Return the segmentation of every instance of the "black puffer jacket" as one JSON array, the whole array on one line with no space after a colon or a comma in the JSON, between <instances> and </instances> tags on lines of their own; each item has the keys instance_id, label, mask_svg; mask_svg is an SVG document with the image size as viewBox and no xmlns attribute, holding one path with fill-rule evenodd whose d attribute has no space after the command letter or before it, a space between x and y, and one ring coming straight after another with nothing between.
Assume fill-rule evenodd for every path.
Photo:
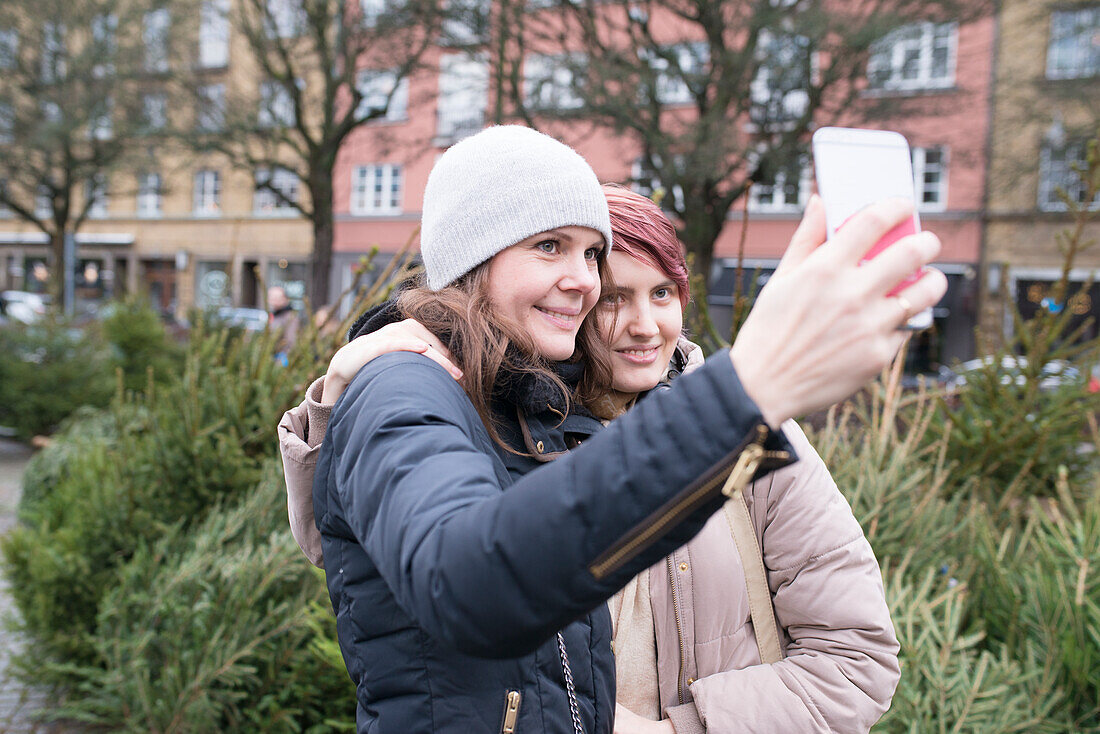
<instances>
[{"instance_id":1,"label":"black puffer jacket","mask_svg":"<svg viewBox=\"0 0 1100 734\"><path fill-rule=\"evenodd\" d=\"M783 438L767 433L756 408L741 389L727 356L720 355L605 429L592 417L576 412L565 417L549 392L529 380L518 380L498 403L504 439L523 456L495 447L464 392L445 370L419 354L393 353L374 360L359 373L334 408L314 479L315 513L323 538L326 575L345 661L357 687L359 731L386 734L498 732L514 720L514 731L571 734L576 730L557 631L561 630L580 724L586 734L611 733L614 691L610 620L603 602L631 577L688 540L721 503L720 487L746 445L761 440L773 452L760 471L785 463Z\"/></svg>"}]
</instances>

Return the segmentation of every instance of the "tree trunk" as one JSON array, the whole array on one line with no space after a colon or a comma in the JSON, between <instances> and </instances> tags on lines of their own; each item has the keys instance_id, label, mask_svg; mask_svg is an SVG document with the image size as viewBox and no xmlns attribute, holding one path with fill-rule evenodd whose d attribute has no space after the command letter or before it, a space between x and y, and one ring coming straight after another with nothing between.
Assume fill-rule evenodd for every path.
<instances>
[{"instance_id":1,"label":"tree trunk","mask_svg":"<svg viewBox=\"0 0 1100 734\"><path fill-rule=\"evenodd\" d=\"M64 228L53 232L50 238L50 253L48 265L49 269L48 292L53 299L53 303L60 309L62 305L62 301L64 282L64 263L65 233Z\"/></svg>"},{"instance_id":2,"label":"tree trunk","mask_svg":"<svg viewBox=\"0 0 1100 734\"><path fill-rule=\"evenodd\" d=\"M331 176L325 182L317 182L311 187L313 199L312 203L313 247L311 259L311 280L309 293L311 306L315 309L329 304L330 294L330 282L334 236L334 223Z\"/></svg>"}]
</instances>

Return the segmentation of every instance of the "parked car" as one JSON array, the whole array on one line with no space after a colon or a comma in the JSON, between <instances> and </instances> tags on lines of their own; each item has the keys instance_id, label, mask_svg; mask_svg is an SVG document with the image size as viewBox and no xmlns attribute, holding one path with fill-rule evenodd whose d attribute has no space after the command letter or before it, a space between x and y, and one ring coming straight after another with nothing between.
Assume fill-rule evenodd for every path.
<instances>
[{"instance_id":1,"label":"parked car","mask_svg":"<svg viewBox=\"0 0 1100 734\"><path fill-rule=\"evenodd\" d=\"M26 324L33 324L41 320L47 313L50 301L50 297L42 294L23 291L8 290L0 293L0 311L8 321Z\"/></svg>"},{"instance_id":2,"label":"parked car","mask_svg":"<svg viewBox=\"0 0 1100 734\"><path fill-rule=\"evenodd\" d=\"M269 319L268 313L264 309L241 307L219 307L215 313L216 318L228 325L240 327L247 331L261 331L268 327Z\"/></svg>"},{"instance_id":3,"label":"parked car","mask_svg":"<svg viewBox=\"0 0 1100 734\"><path fill-rule=\"evenodd\" d=\"M1083 383L1080 369L1065 360L1052 360L1044 365L1040 374L1039 389L1043 391L1054 390L1064 386ZM995 357L991 355L964 362L951 368L940 367L939 382L950 390L966 386L969 376L992 365ZM1006 355L1001 358L1001 384L1023 386L1026 380L1025 373L1028 366L1027 357Z\"/></svg>"}]
</instances>

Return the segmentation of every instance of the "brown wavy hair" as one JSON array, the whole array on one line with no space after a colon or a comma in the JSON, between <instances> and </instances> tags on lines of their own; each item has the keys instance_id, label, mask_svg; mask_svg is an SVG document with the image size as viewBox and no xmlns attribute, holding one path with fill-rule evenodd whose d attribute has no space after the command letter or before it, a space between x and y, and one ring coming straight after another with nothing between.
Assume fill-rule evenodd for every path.
<instances>
[{"instance_id":1,"label":"brown wavy hair","mask_svg":"<svg viewBox=\"0 0 1100 734\"><path fill-rule=\"evenodd\" d=\"M488 296L488 262L484 262L451 284L438 291L429 290L421 277L416 284L402 291L397 298L397 306L406 317L416 319L448 346L454 360L463 372L460 382L494 442L511 453L518 453L501 439L492 405L493 394L500 380L510 374L531 374L560 390L568 411L575 400L585 405L611 391L611 368L599 334L595 318L584 318L578 332L575 351L569 362L583 362L585 367L581 381L574 392L553 370L549 361L539 355L532 339L518 324L500 314L493 308ZM599 266L602 273L605 259L601 258Z\"/></svg>"}]
</instances>

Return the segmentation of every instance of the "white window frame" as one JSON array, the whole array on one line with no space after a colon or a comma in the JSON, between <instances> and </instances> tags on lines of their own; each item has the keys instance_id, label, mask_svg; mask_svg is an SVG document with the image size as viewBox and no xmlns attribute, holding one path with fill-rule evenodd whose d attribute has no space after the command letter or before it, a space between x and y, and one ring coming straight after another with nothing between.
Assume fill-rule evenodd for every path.
<instances>
[{"instance_id":1,"label":"white window frame","mask_svg":"<svg viewBox=\"0 0 1100 734\"><path fill-rule=\"evenodd\" d=\"M442 45L461 46L475 45L488 40L489 28L488 17L491 10L491 0L442 0L441 8L445 13L442 24Z\"/></svg>"},{"instance_id":2,"label":"white window frame","mask_svg":"<svg viewBox=\"0 0 1100 734\"><path fill-rule=\"evenodd\" d=\"M437 136L442 140L456 141L481 130L484 126L489 87L489 62L484 54L449 53L440 56L439 93L437 104Z\"/></svg>"},{"instance_id":3,"label":"white window frame","mask_svg":"<svg viewBox=\"0 0 1100 734\"><path fill-rule=\"evenodd\" d=\"M160 174L156 172L144 172L138 175L138 189L136 199L136 214L137 218L151 219L160 218L163 213L162 209L163 203L163 183Z\"/></svg>"},{"instance_id":4,"label":"white window frame","mask_svg":"<svg viewBox=\"0 0 1100 734\"><path fill-rule=\"evenodd\" d=\"M586 65L587 60L584 54L577 52L566 52L558 54L528 54L524 60L523 77L524 103L533 110L547 110L564 111L580 109L584 104L583 98L575 93L573 67Z\"/></svg>"},{"instance_id":5,"label":"white window frame","mask_svg":"<svg viewBox=\"0 0 1100 734\"><path fill-rule=\"evenodd\" d=\"M868 89L873 93L946 89L954 87L956 74L958 35L958 24L954 22L942 23L923 22L903 26L892 31L873 44L867 70ZM946 36L946 67L943 76L935 75L933 68L937 36L942 31ZM917 76L908 80L903 77L907 52L917 52ZM885 74L880 80L875 77L880 71Z\"/></svg>"},{"instance_id":6,"label":"white window frame","mask_svg":"<svg viewBox=\"0 0 1100 734\"><path fill-rule=\"evenodd\" d=\"M297 121L291 96L279 81L269 80L260 83L260 99L257 117L257 124L260 128L267 129L282 127L290 128L295 126ZM299 87L303 86L299 83Z\"/></svg>"},{"instance_id":7,"label":"white window frame","mask_svg":"<svg viewBox=\"0 0 1100 734\"><path fill-rule=\"evenodd\" d=\"M220 171L213 169L200 169L194 174L193 189L193 215L197 217L218 217L222 215L221 194L221 180Z\"/></svg>"},{"instance_id":8,"label":"white window frame","mask_svg":"<svg viewBox=\"0 0 1100 734\"><path fill-rule=\"evenodd\" d=\"M1074 163L1084 164L1086 147L1083 141L1070 141L1055 149L1049 142L1043 145L1040 154L1038 197L1039 210L1055 212L1067 211L1067 206L1057 195L1057 188L1062 187L1072 198L1079 199L1085 192L1084 185L1076 171L1072 167ZM1100 192L1088 205L1089 209L1100 209Z\"/></svg>"},{"instance_id":9,"label":"white window frame","mask_svg":"<svg viewBox=\"0 0 1100 734\"><path fill-rule=\"evenodd\" d=\"M748 209L750 213L765 214L794 214L803 211L811 193L812 187L812 177L809 156L803 155L798 159L799 178L794 201L788 200L786 189L790 164L776 172L775 179L770 183L757 182L750 189L749 194ZM771 197L770 202L761 198L764 187L769 190Z\"/></svg>"},{"instance_id":10,"label":"white window frame","mask_svg":"<svg viewBox=\"0 0 1100 734\"><path fill-rule=\"evenodd\" d=\"M44 183L36 187L34 199L34 215L41 220L50 220L53 216L53 198L49 188Z\"/></svg>"},{"instance_id":11,"label":"white window frame","mask_svg":"<svg viewBox=\"0 0 1100 734\"><path fill-rule=\"evenodd\" d=\"M0 69L14 69L18 63L19 45L19 34L17 30L13 28L0 29Z\"/></svg>"},{"instance_id":12,"label":"white window frame","mask_svg":"<svg viewBox=\"0 0 1100 734\"><path fill-rule=\"evenodd\" d=\"M808 88L811 82L814 58L809 38L792 34L775 34L763 29L760 34L757 47L757 72L750 84L750 94L752 105L751 116L755 125L763 122L769 126L790 124L804 115L809 102ZM786 90L780 98L778 91L774 89L774 70L792 67L791 55L807 53L810 67L807 78L803 80L804 87ZM778 115L771 115L772 107L777 101L780 108ZM759 114L760 109L768 113L761 118Z\"/></svg>"},{"instance_id":13,"label":"white window frame","mask_svg":"<svg viewBox=\"0 0 1100 734\"><path fill-rule=\"evenodd\" d=\"M1076 79L1100 76L1100 4L1089 7L1054 10L1051 16L1047 56L1046 75L1048 79Z\"/></svg>"},{"instance_id":14,"label":"white window frame","mask_svg":"<svg viewBox=\"0 0 1100 734\"><path fill-rule=\"evenodd\" d=\"M85 202L88 206L87 215L88 219L103 219L107 217L109 212L109 199L108 184L106 176L100 172L85 180L84 192L85 196Z\"/></svg>"},{"instance_id":15,"label":"white window frame","mask_svg":"<svg viewBox=\"0 0 1100 734\"><path fill-rule=\"evenodd\" d=\"M90 113L87 132L89 140L106 141L111 140L114 134L113 123L113 112L114 108L113 99L109 96L102 99Z\"/></svg>"},{"instance_id":16,"label":"white window frame","mask_svg":"<svg viewBox=\"0 0 1100 734\"><path fill-rule=\"evenodd\" d=\"M362 97L355 113L357 117L365 118L373 110L377 110L385 106L385 114L372 118L369 122L403 122L408 120L409 78L405 76L398 80L396 70L360 69L356 76L356 87Z\"/></svg>"},{"instance_id":17,"label":"white window frame","mask_svg":"<svg viewBox=\"0 0 1100 734\"><path fill-rule=\"evenodd\" d=\"M226 125L226 85L222 83L204 84L198 88L195 122L196 131L212 133L223 131Z\"/></svg>"},{"instance_id":18,"label":"white window frame","mask_svg":"<svg viewBox=\"0 0 1100 734\"><path fill-rule=\"evenodd\" d=\"M266 34L269 38L290 39L300 36L306 21L304 9L301 0L265 0L265 8L264 25Z\"/></svg>"},{"instance_id":19,"label":"white window frame","mask_svg":"<svg viewBox=\"0 0 1100 734\"><path fill-rule=\"evenodd\" d=\"M145 71L153 73L161 73L169 71L169 37L171 25L171 15L169 9L162 7L145 13L143 19L142 38L144 46L144 58L143 62Z\"/></svg>"},{"instance_id":20,"label":"white window frame","mask_svg":"<svg viewBox=\"0 0 1100 734\"><path fill-rule=\"evenodd\" d=\"M911 150L911 155L914 179L914 188L918 211L941 212L947 210L948 192L949 150L947 146L913 146ZM928 164L927 159L930 152L939 153L940 160L938 164ZM926 179L930 173L936 173L938 168L939 179L931 183ZM926 196L932 191L936 192L936 199L932 201L925 201Z\"/></svg>"},{"instance_id":21,"label":"white window frame","mask_svg":"<svg viewBox=\"0 0 1100 734\"><path fill-rule=\"evenodd\" d=\"M142 94L142 110L143 122L147 131L161 131L167 126L168 116L168 99L167 94L159 92Z\"/></svg>"},{"instance_id":22,"label":"white window frame","mask_svg":"<svg viewBox=\"0 0 1100 734\"><path fill-rule=\"evenodd\" d=\"M112 13L102 13L93 17L91 26L94 43L102 47L105 57L93 70L93 75L100 78L113 74L115 70L113 59L118 52L117 35L119 21L117 15Z\"/></svg>"},{"instance_id":23,"label":"white window frame","mask_svg":"<svg viewBox=\"0 0 1100 734\"><path fill-rule=\"evenodd\" d=\"M404 182L404 171L400 164L380 163L356 166L352 169L351 193L349 205L350 214L358 216L389 216L401 214ZM380 181L381 185L380 193L377 186Z\"/></svg>"},{"instance_id":24,"label":"white window frame","mask_svg":"<svg viewBox=\"0 0 1100 734\"><path fill-rule=\"evenodd\" d=\"M710 62L708 45L704 42L684 42L667 46L662 49L665 53L675 54L680 71L670 73L668 60L643 48L641 56L657 74L655 89L657 100L660 104L672 106L691 104L694 100L691 90L684 80L683 75L701 75Z\"/></svg>"},{"instance_id":25,"label":"white window frame","mask_svg":"<svg viewBox=\"0 0 1100 734\"><path fill-rule=\"evenodd\" d=\"M300 179L293 171L280 167L276 167L273 174L269 174L268 169L258 169L255 174L255 185L253 201L253 214L258 217L291 217L299 215L299 210L295 207L287 204L272 191L261 186L270 179L271 185L280 191L290 201L297 203L300 184Z\"/></svg>"},{"instance_id":26,"label":"white window frame","mask_svg":"<svg viewBox=\"0 0 1100 734\"><path fill-rule=\"evenodd\" d=\"M643 157L639 156L633 160L631 168L631 191L652 199L653 193L659 189L665 192L661 204L662 208L666 210L676 210L683 211L684 203L684 197L682 187L677 184L668 189L659 178L656 172L647 169ZM673 206L666 206L665 201L671 201ZM657 156L657 164L660 165L660 158ZM677 158L676 162L678 169L680 162Z\"/></svg>"},{"instance_id":27,"label":"white window frame","mask_svg":"<svg viewBox=\"0 0 1100 734\"><path fill-rule=\"evenodd\" d=\"M228 67L229 59L230 22L229 21L229 0L203 0L200 11L198 66L207 69Z\"/></svg>"},{"instance_id":28,"label":"white window frame","mask_svg":"<svg viewBox=\"0 0 1100 734\"><path fill-rule=\"evenodd\" d=\"M66 29L64 24L48 21L43 26L42 44L40 62L40 75L43 82L48 83L56 82L65 77L67 72L66 57L67 50L65 41Z\"/></svg>"}]
</instances>

